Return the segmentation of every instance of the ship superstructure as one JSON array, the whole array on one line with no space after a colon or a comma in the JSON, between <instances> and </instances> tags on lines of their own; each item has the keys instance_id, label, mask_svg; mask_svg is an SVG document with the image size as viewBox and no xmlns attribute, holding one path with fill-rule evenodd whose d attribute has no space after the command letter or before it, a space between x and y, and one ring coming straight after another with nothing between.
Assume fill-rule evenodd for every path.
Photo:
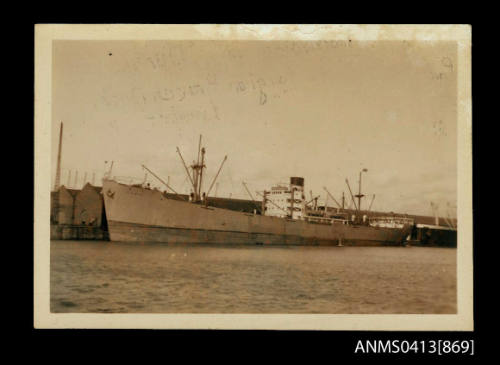
<instances>
[{"instance_id":1,"label":"ship superstructure","mask_svg":"<svg viewBox=\"0 0 500 365\"><path fill-rule=\"evenodd\" d=\"M296 219L302 219L305 215L304 177L290 177L290 184L278 184L270 188L270 191L265 191L263 203L264 207L264 214L268 216Z\"/></svg>"}]
</instances>

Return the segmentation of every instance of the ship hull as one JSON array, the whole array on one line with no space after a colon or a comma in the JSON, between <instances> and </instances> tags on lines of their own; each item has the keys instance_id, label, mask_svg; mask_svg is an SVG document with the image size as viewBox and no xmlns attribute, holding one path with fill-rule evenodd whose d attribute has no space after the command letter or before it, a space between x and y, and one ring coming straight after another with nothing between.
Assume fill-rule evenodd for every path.
<instances>
[{"instance_id":1,"label":"ship hull","mask_svg":"<svg viewBox=\"0 0 500 365\"><path fill-rule=\"evenodd\" d=\"M330 225L308 223L303 221L251 214L204 206L167 198L159 191L121 184L111 180L103 180L103 193L110 240L129 242L151 242L216 244L287 245L324 245L363 246L402 245L411 227L400 229L379 228L367 226L356 226L337 223Z\"/></svg>"}]
</instances>

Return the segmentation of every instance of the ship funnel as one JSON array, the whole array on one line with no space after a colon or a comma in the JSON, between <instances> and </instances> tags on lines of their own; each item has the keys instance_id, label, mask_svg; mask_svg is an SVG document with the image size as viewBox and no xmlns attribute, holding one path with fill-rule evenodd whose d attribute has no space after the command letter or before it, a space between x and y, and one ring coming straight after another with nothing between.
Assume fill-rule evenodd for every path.
<instances>
[{"instance_id":1,"label":"ship funnel","mask_svg":"<svg viewBox=\"0 0 500 365\"><path fill-rule=\"evenodd\" d=\"M292 185L304 187L304 178L300 177L291 177L290 180L290 184Z\"/></svg>"}]
</instances>

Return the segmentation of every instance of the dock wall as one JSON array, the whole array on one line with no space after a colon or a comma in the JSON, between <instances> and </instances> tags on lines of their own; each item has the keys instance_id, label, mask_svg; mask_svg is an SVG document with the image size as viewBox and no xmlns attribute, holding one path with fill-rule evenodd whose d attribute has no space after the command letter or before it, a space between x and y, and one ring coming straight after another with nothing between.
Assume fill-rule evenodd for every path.
<instances>
[{"instance_id":1,"label":"dock wall","mask_svg":"<svg viewBox=\"0 0 500 365\"><path fill-rule=\"evenodd\" d=\"M57 225L51 224L50 231L51 236L51 240L107 240L109 239L107 230L100 227L83 225Z\"/></svg>"}]
</instances>

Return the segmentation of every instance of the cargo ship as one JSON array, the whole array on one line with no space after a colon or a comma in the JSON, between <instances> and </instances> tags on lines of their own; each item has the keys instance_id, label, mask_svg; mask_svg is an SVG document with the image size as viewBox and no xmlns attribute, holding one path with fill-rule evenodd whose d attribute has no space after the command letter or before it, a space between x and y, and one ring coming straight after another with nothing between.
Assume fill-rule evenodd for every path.
<instances>
[{"instance_id":1,"label":"cargo ship","mask_svg":"<svg viewBox=\"0 0 500 365\"><path fill-rule=\"evenodd\" d=\"M371 246L403 245L413 226L405 224L400 228L372 226L368 223L345 217L320 216L309 213L304 198L304 179L300 177L292 177L289 184L278 185L262 193L263 200L260 204L256 202L253 213L238 211L211 206L208 197L226 159L222 163L207 192L202 192L205 148L201 148L201 136L197 162L190 166L191 172L185 164L179 149L177 149L192 186L191 194L187 197L179 194L146 166L142 166L164 184L173 194L140 184L126 184L113 179L110 173L103 179L103 194L110 241L210 244L291 245Z\"/></svg>"}]
</instances>

